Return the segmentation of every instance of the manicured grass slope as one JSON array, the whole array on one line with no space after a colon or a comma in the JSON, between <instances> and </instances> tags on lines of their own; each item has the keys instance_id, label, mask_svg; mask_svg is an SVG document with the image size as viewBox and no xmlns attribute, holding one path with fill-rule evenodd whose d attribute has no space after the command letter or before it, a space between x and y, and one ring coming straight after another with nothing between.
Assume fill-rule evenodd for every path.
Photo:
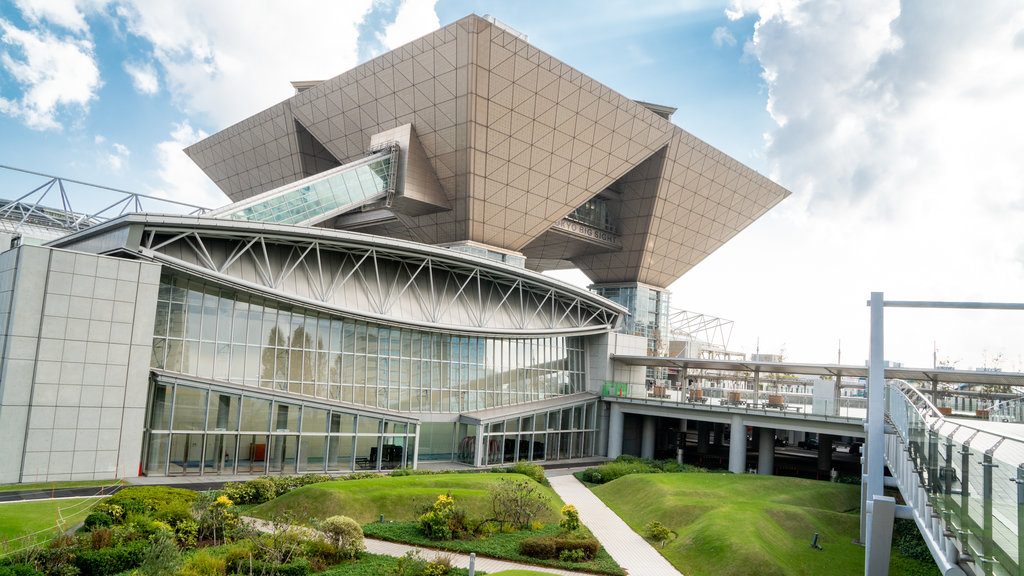
<instances>
[{"instance_id":1,"label":"manicured grass slope","mask_svg":"<svg viewBox=\"0 0 1024 576\"><path fill-rule=\"evenodd\" d=\"M382 513L386 521L416 521L420 508L434 502L438 495L451 492L457 506L465 508L470 517L485 518L491 515L488 488L502 478L534 482L519 474L445 474L418 476L384 477L314 484L299 488L250 510L247 514L260 518L269 519L289 513L294 522L304 523L338 514L351 517L360 523L375 522ZM548 511L537 520L543 523L558 522L563 503L549 487L537 486L549 500Z\"/></svg>"},{"instance_id":2,"label":"manicured grass slope","mask_svg":"<svg viewBox=\"0 0 1024 576\"><path fill-rule=\"evenodd\" d=\"M33 542L52 537L55 530L59 507L68 529L83 521L91 510L92 505L99 501L99 497L85 498L6 503L0 504L0 539L11 541L14 548L18 548L29 542ZM21 538L27 534L41 532L29 539Z\"/></svg>"},{"instance_id":3,"label":"manicured grass slope","mask_svg":"<svg viewBox=\"0 0 1024 576\"><path fill-rule=\"evenodd\" d=\"M648 521L657 520L678 534L663 550L664 555L685 575L695 576L847 575L863 574L864 549L850 542L859 535L858 487L791 478L749 475L695 474L653 474L627 476L594 488L594 492L635 530L641 533ZM821 551L810 548L814 533L819 533Z\"/></svg>"}]
</instances>

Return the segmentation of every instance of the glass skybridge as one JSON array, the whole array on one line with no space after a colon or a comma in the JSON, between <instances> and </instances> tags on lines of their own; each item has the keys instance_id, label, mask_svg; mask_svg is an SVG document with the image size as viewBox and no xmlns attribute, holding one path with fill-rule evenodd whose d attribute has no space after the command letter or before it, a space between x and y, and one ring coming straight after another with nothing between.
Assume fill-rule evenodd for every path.
<instances>
[{"instance_id":1,"label":"glass skybridge","mask_svg":"<svg viewBox=\"0 0 1024 576\"><path fill-rule=\"evenodd\" d=\"M208 215L227 219L295 225L314 225L361 206L381 200L388 206L395 195L399 149L398 145L390 145L361 159L213 211Z\"/></svg>"}]
</instances>

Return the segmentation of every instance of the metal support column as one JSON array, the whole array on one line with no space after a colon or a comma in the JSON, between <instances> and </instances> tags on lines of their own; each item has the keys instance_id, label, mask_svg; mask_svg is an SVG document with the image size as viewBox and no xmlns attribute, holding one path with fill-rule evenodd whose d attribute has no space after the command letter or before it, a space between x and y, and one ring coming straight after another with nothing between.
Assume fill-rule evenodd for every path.
<instances>
[{"instance_id":1,"label":"metal support column","mask_svg":"<svg viewBox=\"0 0 1024 576\"><path fill-rule=\"evenodd\" d=\"M870 346L869 351L868 406L866 428L866 452L863 466L865 483L863 509L861 532L866 536L865 576L887 575L891 538L892 517L895 507L895 502L883 504L881 509L868 509L869 502L878 505L883 501L884 479L884 444L885 440L884 421L884 301L882 292L872 292L870 302ZM875 511L888 511L888 531L885 530L885 516L878 516L879 522L875 523Z\"/></svg>"},{"instance_id":2,"label":"metal support column","mask_svg":"<svg viewBox=\"0 0 1024 576\"><path fill-rule=\"evenodd\" d=\"M655 417L650 415L644 415L642 422L641 454L641 458L654 460L655 445L656 423Z\"/></svg>"},{"instance_id":3,"label":"metal support column","mask_svg":"<svg viewBox=\"0 0 1024 576\"><path fill-rule=\"evenodd\" d=\"M741 474L745 472L746 464L746 427L740 414L734 414L731 421L730 430L729 465L729 471L736 474Z\"/></svg>"},{"instance_id":4,"label":"metal support column","mask_svg":"<svg viewBox=\"0 0 1024 576\"><path fill-rule=\"evenodd\" d=\"M622 451L624 417L620 407L617 402L612 402L610 409L608 429L608 443L607 456L614 459L621 455Z\"/></svg>"},{"instance_id":5,"label":"metal support column","mask_svg":"<svg viewBox=\"0 0 1024 576\"><path fill-rule=\"evenodd\" d=\"M773 475L774 471L774 452L775 442L774 444L775 429L769 428L759 428L758 458L758 475Z\"/></svg>"}]
</instances>

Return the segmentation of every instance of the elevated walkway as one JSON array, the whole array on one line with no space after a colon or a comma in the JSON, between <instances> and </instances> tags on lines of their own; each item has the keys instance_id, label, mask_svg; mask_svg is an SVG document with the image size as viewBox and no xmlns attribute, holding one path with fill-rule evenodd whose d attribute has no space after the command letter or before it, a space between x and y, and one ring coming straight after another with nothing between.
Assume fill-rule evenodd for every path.
<instances>
[{"instance_id":1,"label":"elevated walkway","mask_svg":"<svg viewBox=\"0 0 1024 576\"><path fill-rule=\"evenodd\" d=\"M397 145L386 147L363 158L299 181L226 206L211 212L209 216L237 220L311 226L324 223L341 214L380 200L386 201L395 195L399 149Z\"/></svg>"}]
</instances>

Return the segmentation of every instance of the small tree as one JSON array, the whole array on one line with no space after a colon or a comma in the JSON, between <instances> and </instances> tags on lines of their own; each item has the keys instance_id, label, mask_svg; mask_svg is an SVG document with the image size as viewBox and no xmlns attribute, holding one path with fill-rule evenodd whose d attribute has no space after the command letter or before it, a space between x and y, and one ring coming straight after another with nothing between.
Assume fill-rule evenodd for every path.
<instances>
[{"instance_id":1,"label":"small tree","mask_svg":"<svg viewBox=\"0 0 1024 576\"><path fill-rule=\"evenodd\" d=\"M564 517L560 521L560 525L565 531L574 532L580 529L582 525L577 508L571 504L567 504L560 510Z\"/></svg>"},{"instance_id":2,"label":"small tree","mask_svg":"<svg viewBox=\"0 0 1024 576\"><path fill-rule=\"evenodd\" d=\"M177 573L181 566L181 556L171 531L161 529L151 537L149 547L144 554L140 570L145 576L172 576Z\"/></svg>"},{"instance_id":3,"label":"small tree","mask_svg":"<svg viewBox=\"0 0 1024 576\"><path fill-rule=\"evenodd\" d=\"M347 558L355 558L364 547L363 541L364 537L363 531L356 521L346 516L337 515L329 517L321 522L320 530L325 536L327 540L335 549L340 556Z\"/></svg>"},{"instance_id":4,"label":"small tree","mask_svg":"<svg viewBox=\"0 0 1024 576\"><path fill-rule=\"evenodd\" d=\"M503 478L490 487L492 510L495 520L503 524L509 524L516 528L528 528L531 524L533 519L547 507L547 498L541 493L536 484L528 480L515 480L507 478Z\"/></svg>"},{"instance_id":5,"label":"small tree","mask_svg":"<svg viewBox=\"0 0 1024 576\"><path fill-rule=\"evenodd\" d=\"M652 519L645 527L645 534L650 539L657 542L661 542L661 546L664 547L665 542L670 538L671 534L670 530L658 521Z\"/></svg>"}]
</instances>

